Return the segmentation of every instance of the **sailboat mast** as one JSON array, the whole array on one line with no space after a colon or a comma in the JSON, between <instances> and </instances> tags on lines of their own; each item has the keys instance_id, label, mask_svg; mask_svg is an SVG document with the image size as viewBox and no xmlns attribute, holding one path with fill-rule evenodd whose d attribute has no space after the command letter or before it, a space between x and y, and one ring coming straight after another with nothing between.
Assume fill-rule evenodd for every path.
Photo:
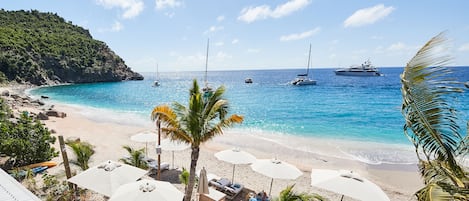
<instances>
[{"instance_id":1,"label":"sailboat mast","mask_svg":"<svg viewBox=\"0 0 469 201\"><path fill-rule=\"evenodd\" d=\"M308 62L307 67L307 71L306 76L308 76L309 72L310 63L311 49L311 42L310 44L309 51Z\"/></svg>"},{"instance_id":2,"label":"sailboat mast","mask_svg":"<svg viewBox=\"0 0 469 201\"><path fill-rule=\"evenodd\" d=\"M157 66L157 81L159 81L159 76L158 63L157 64L156 68Z\"/></svg>"},{"instance_id":3,"label":"sailboat mast","mask_svg":"<svg viewBox=\"0 0 469 201\"><path fill-rule=\"evenodd\" d=\"M206 50L207 48L206 55L206 61L205 76L205 86L207 89L208 85L207 76L208 60L209 44L209 39L207 39L207 46Z\"/></svg>"}]
</instances>

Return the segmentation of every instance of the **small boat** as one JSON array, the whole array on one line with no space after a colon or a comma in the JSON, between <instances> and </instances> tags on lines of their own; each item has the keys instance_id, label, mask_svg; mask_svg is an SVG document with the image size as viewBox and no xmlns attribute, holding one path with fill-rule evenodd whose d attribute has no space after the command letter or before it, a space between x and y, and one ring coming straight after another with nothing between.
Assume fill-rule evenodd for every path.
<instances>
[{"instance_id":1,"label":"small boat","mask_svg":"<svg viewBox=\"0 0 469 201\"><path fill-rule=\"evenodd\" d=\"M158 65L157 63L157 77L155 81L153 83L153 87L157 87L160 86L159 78Z\"/></svg>"},{"instance_id":2,"label":"small boat","mask_svg":"<svg viewBox=\"0 0 469 201\"><path fill-rule=\"evenodd\" d=\"M310 79L308 75L309 75L310 60L311 52L311 44L310 44L308 60L308 62L306 74L298 74L296 78L291 82L294 85L299 85L297 86L306 85L316 85L316 80L314 80Z\"/></svg>"},{"instance_id":3,"label":"small boat","mask_svg":"<svg viewBox=\"0 0 469 201\"><path fill-rule=\"evenodd\" d=\"M209 38L207 41L206 62L205 71L204 83L204 87L202 89L204 98L207 98L213 94L213 89L209 86L207 77L208 65L208 61L209 45Z\"/></svg>"},{"instance_id":4,"label":"small boat","mask_svg":"<svg viewBox=\"0 0 469 201\"><path fill-rule=\"evenodd\" d=\"M253 82L252 78L246 78L245 81L245 83L249 83L247 84L253 83Z\"/></svg>"},{"instance_id":5,"label":"small boat","mask_svg":"<svg viewBox=\"0 0 469 201\"><path fill-rule=\"evenodd\" d=\"M376 67L371 64L370 60L368 60L363 63L364 64L358 65L353 65L348 68L344 68L338 69L334 71L336 75L349 76L383 76L383 74L379 72L379 71Z\"/></svg>"}]
</instances>

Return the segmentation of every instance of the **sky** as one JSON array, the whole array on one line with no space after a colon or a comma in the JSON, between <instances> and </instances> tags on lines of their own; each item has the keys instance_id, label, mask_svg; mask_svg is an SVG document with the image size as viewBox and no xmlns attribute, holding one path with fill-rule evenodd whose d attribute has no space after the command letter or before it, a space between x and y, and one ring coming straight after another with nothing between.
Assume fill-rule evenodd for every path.
<instances>
[{"instance_id":1,"label":"sky","mask_svg":"<svg viewBox=\"0 0 469 201\"><path fill-rule=\"evenodd\" d=\"M205 71L207 44L209 40L208 70L250 70L307 68L308 52L311 43L311 68L336 68L359 64L368 59L378 67L389 67L404 66L427 41L441 32L445 32L449 47L448 53L453 58L448 65L455 66L469 66L469 0L385 0L381 1L369 0L194 0L10 0L0 0L0 8L7 10L36 10L55 13L74 24L89 30L93 38L104 42L125 61L129 67L138 72L155 72L157 64L160 72Z\"/></svg>"}]
</instances>

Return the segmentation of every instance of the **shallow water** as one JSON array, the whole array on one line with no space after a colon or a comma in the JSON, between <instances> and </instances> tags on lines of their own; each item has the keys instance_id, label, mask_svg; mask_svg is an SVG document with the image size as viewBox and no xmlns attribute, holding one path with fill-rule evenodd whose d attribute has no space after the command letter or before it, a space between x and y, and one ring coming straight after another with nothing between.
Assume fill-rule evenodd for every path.
<instances>
[{"instance_id":1,"label":"shallow water","mask_svg":"<svg viewBox=\"0 0 469 201\"><path fill-rule=\"evenodd\" d=\"M313 77L318 81L316 86L293 86L288 84L295 76L305 70L268 70L208 72L208 79L211 86L216 87L223 85L226 87L226 98L230 101L231 111L246 116L243 124L235 127L236 133L249 133L277 140L284 146L311 152L315 152L313 139L327 140L336 151L335 155L374 164L384 163L399 164L416 162L413 149L402 131L404 121L400 111L401 97L399 75L403 68L380 68L386 76L378 77L351 77L334 75L333 69L313 69ZM39 88L30 92L34 96L45 95L49 96L51 101L84 107L83 114L97 121L106 121L151 126L150 113L154 106L174 102L187 103L188 91L193 79L197 79L202 86L204 72L173 72L169 73L160 73L160 87L152 87L155 73L144 73L145 81L69 85ZM467 92L452 101L459 112L464 132L468 108ZM454 68L456 78L461 81L469 81L469 67ZM253 84L245 84L244 79L248 77L253 78Z\"/></svg>"}]
</instances>

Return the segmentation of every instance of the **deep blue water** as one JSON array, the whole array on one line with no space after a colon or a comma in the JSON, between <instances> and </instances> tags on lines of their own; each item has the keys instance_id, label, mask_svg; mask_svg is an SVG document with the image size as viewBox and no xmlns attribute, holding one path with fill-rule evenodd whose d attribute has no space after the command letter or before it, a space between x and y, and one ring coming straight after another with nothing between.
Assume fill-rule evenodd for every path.
<instances>
[{"instance_id":1,"label":"deep blue water","mask_svg":"<svg viewBox=\"0 0 469 201\"><path fill-rule=\"evenodd\" d=\"M386 76L378 77L359 77L337 76L333 73L333 69L313 69L313 77L318 81L316 86L294 86L287 84L299 73L304 73L302 69L290 70L212 71L208 72L208 79L211 86L216 87L222 85L226 87L226 97L231 103L231 112L245 116L245 122L237 128L295 135L348 140L378 142L392 144L410 144L402 131L404 121L400 111L401 103L400 81L399 76L403 68L380 68ZM150 121L149 116L154 106L161 104L176 101L187 105L188 90L193 79L199 79L199 85L203 85L204 72L178 72L160 73L160 87L151 87L155 77L155 73L144 73L145 80L113 83L80 84L40 88L30 92L34 95L46 95L59 102L134 113L141 118L132 121ZM467 119L469 100L466 92L451 101L459 111L462 127ZM453 76L460 81L469 81L469 67L453 67L454 72ZM246 77L253 78L254 84L243 83Z\"/></svg>"}]
</instances>

